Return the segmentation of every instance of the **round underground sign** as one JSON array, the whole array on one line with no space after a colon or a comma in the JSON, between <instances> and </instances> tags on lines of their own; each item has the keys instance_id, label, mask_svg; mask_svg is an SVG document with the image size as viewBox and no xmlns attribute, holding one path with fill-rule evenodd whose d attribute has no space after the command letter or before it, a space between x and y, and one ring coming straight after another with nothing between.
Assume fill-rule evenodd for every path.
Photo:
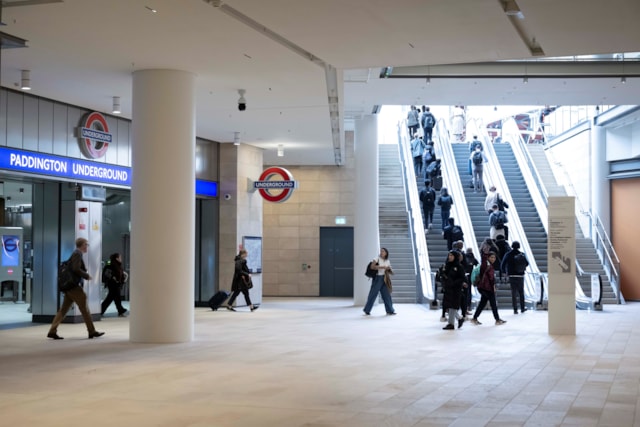
<instances>
[{"instance_id":1,"label":"round underground sign","mask_svg":"<svg viewBox=\"0 0 640 427\"><path fill-rule=\"evenodd\" d=\"M104 156L112 139L112 135L109 131L108 125L104 116L96 111L88 114L81 124L80 131L80 148L84 155L88 158L96 159Z\"/></svg>"},{"instance_id":2,"label":"round underground sign","mask_svg":"<svg viewBox=\"0 0 640 427\"><path fill-rule=\"evenodd\" d=\"M266 200L272 202L282 202L286 201L297 187L297 183L289 171L280 167L271 167L264 170L258 181L254 181L254 188L258 190L262 197ZM281 179L272 179L278 177Z\"/></svg>"}]
</instances>

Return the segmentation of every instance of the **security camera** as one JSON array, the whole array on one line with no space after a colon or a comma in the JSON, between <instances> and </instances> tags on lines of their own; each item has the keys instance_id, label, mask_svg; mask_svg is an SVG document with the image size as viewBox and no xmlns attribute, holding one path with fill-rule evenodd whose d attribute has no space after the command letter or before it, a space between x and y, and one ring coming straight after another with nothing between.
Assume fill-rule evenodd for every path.
<instances>
[{"instance_id":1,"label":"security camera","mask_svg":"<svg viewBox=\"0 0 640 427\"><path fill-rule=\"evenodd\" d=\"M244 95L246 91L244 89L240 89L239 88L238 93L240 96L238 100L238 110L241 111L245 111L246 109L246 100L244 97Z\"/></svg>"},{"instance_id":2,"label":"security camera","mask_svg":"<svg viewBox=\"0 0 640 427\"><path fill-rule=\"evenodd\" d=\"M231 198L231 194L225 194L224 197L225 200L230 200Z\"/></svg>"}]
</instances>

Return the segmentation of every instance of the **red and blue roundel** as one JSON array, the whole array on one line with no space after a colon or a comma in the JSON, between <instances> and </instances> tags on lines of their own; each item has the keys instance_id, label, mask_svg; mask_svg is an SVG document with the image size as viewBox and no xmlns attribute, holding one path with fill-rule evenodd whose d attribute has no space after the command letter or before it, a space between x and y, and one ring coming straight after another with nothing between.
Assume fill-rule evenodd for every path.
<instances>
[{"instance_id":1,"label":"red and blue roundel","mask_svg":"<svg viewBox=\"0 0 640 427\"><path fill-rule=\"evenodd\" d=\"M286 169L279 167L270 167L261 174L259 181L254 182L254 188L259 190L259 192L264 199L271 202L282 202L286 201L297 187L297 183L293 178L292 174ZM281 180L272 180L272 178L278 176L282 178Z\"/></svg>"},{"instance_id":2,"label":"red and blue roundel","mask_svg":"<svg viewBox=\"0 0 640 427\"><path fill-rule=\"evenodd\" d=\"M103 157L105 155L109 145L112 141L112 135L109 131L107 122L104 116L97 112L93 112L86 115L80 128L80 147L83 154L88 158L95 159Z\"/></svg>"}]
</instances>

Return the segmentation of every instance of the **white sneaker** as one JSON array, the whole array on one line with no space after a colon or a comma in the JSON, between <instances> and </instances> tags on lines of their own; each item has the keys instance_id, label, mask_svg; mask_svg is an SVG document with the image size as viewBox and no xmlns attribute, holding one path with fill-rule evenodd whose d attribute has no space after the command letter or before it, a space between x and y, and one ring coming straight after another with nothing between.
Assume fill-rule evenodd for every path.
<instances>
[{"instance_id":1,"label":"white sneaker","mask_svg":"<svg viewBox=\"0 0 640 427\"><path fill-rule=\"evenodd\" d=\"M441 323L442 322L447 322L447 318L443 316L440 318Z\"/></svg>"},{"instance_id":2,"label":"white sneaker","mask_svg":"<svg viewBox=\"0 0 640 427\"><path fill-rule=\"evenodd\" d=\"M494 323L497 325L501 325L506 323L506 321L501 319L499 319Z\"/></svg>"}]
</instances>

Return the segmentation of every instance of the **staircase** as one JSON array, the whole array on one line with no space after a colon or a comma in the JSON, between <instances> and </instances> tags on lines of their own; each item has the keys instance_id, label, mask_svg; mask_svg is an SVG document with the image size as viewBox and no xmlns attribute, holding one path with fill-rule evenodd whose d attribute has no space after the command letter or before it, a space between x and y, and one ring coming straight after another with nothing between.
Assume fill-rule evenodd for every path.
<instances>
[{"instance_id":1,"label":"staircase","mask_svg":"<svg viewBox=\"0 0 640 427\"><path fill-rule=\"evenodd\" d=\"M598 273L602 277L603 287L602 304L617 304L616 296L602 265L600 261L592 240L584 236L576 220L576 257L580 265L585 272L592 273ZM559 186L556 181L547 157L542 146L538 144L528 144L527 147L540 176L541 176L547 192L549 196L566 196L567 194L563 187ZM591 297L591 278L590 274L581 275L576 276L585 295Z\"/></svg>"},{"instance_id":2,"label":"staircase","mask_svg":"<svg viewBox=\"0 0 640 427\"><path fill-rule=\"evenodd\" d=\"M532 252L529 256L533 256L540 271L547 272L547 235L536 208L530 195L527 186L512 149L511 144L494 144L494 149L499 163L508 186L508 189L512 200L506 201L510 204L512 203L516 208L524 231Z\"/></svg>"},{"instance_id":3,"label":"staircase","mask_svg":"<svg viewBox=\"0 0 640 427\"><path fill-rule=\"evenodd\" d=\"M399 303L417 303L417 281L416 272L414 267L413 246L409 230L409 220L407 210L399 152L397 144L379 144L379 223L380 245L388 249L391 263L394 273L392 277L393 289L392 296L394 304ZM375 248L377 254L379 248Z\"/></svg>"}]
</instances>

